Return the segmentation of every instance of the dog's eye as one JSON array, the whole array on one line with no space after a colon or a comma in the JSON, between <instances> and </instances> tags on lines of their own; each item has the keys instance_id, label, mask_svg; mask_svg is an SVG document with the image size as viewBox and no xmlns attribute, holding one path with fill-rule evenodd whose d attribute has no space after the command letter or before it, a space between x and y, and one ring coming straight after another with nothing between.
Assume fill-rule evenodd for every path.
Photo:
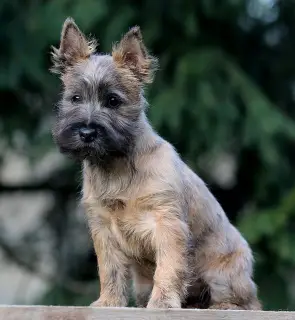
<instances>
[{"instance_id":1,"label":"dog's eye","mask_svg":"<svg viewBox=\"0 0 295 320\"><path fill-rule=\"evenodd\" d=\"M117 97L113 95L112 95L108 97L107 106L110 108L114 108L118 107L121 103L120 99Z\"/></svg>"},{"instance_id":2,"label":"dog's eye","mask_svg":"<svg viewBox=\"0 0 295 320\"><path fill-rule=\"evenodd\" d=\"M82 97L79 95L74 95L71 99L72 102L74 103L78 103L82 101Z\"/></svg>"}]
</instances>

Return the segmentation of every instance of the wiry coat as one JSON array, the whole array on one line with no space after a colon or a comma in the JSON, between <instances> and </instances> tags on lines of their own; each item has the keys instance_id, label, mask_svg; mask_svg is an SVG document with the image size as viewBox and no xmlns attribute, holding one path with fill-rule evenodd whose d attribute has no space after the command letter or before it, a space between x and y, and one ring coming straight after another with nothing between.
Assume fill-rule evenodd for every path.
<instances>
[{"instance_id":1,"label":"wiry coat","mask_svg":"<svg viewBox=\"0 0 295 320\"><path fill-rule=\"evenodd\" d=\"M83 202L86 212L98 261L101 289L100 296L93 306L126 306L128 302L128 278L132 275L136 297L137 305L150 308L205 307L225 309L260 309L260 304L257 298L256 287L252 279L253 258L249 246L235 227L231 225L222 208L204 183L181 159L173 147L152 129L145 115L146 103L143 96L143 85L151 81L156 61L147 51L143 44L139 28L132 28L113 49L112 56L93 54L93 42L89 43L71 19L64 23L60 49L54 49L54 71L61 73L64 86L64 93L53 134L55 140L62 150L83 161ZM95 141L87 144L80 141L76 130L77 124L93 125L99 133ZM116 95L120 103L116 108L110 108L110 93L112 98ZM76 104L69 97L78 94L81 99Z\"/></svg>"}]
</instances>

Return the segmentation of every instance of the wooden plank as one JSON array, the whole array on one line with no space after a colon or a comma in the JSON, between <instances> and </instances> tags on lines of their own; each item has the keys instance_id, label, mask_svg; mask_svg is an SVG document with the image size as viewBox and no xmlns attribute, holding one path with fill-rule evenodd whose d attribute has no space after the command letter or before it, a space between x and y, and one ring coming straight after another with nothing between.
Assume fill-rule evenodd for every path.
<instances>
[{"instance_id":1,"label":"wooden plank","mask_svg":"<svg viewBox=\"0 0 295 320\"><path fill-rule=\"evenodd\" d=\"M184 309L153 310L134 308L102 308L80 307L33 306L0 306L0 320L99 320L103 319L118 320L132 320L134 319L145 320L215 320L219 319L224 320L295 320L295 312L289 312L283 311L277 312L255 311L232 311Z\"/></svg>"}]
</instances>

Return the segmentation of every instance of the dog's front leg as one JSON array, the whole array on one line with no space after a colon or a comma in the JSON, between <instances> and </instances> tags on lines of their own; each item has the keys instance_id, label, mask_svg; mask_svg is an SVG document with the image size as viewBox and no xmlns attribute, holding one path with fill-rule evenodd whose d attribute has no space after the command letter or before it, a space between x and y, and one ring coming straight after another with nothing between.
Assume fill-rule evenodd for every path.
<instances>
[{"instance_id":1,"label":"dog's front leg","mask_svg":"<svg viewBox=\"0 0 295 320\"><path fill-rule=\"evenodd\" d=\"M156 253L156 268L154 276L154 284L150 299L146 308L180 308L182 300L185 296L188 283L188 259L187 250L188 228L185 223L174 217L168 217L161 217L157 222L154 238L154 245Z\"/></svg>"},{"instance_id":2,"label":"dog's front leg","mask_svg":"<svg viewBox=\"0 0 295 320\"><path fill-rule=\"evenodd\" d=\"M91 306L100 307L126 307L128 303L128 292L127 288L129 272L129 268L128 260L124 254L118 247L110 233L107 229L93 236L94 245L97 257L100 282L100 295L99 299L91 304Z\"/></svg>"}]
</instances>

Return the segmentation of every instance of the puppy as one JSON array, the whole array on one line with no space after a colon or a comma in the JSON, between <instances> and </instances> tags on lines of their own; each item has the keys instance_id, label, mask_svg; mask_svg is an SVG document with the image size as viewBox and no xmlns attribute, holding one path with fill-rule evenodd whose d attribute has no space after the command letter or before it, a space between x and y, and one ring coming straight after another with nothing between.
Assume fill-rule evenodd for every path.
<instances>
[{"instance_id":1,"label":"puppy","mask_svg":"<svg viewBox=\"0 0 295 320\"><path fill-rule=\"evenodd\" d=\"M157 65L157 60L149 54L143 42L139 27L131 28L114 47L111 54L96 54L96 41L87 39L72 19L68 17L63 26L59 49L53 48L52 56L53 64L51 71L60 74L63 85L63 95L59 104L53 136L61 151L81 161L83 166L83 192L82 201L87 215L98 262L101 291L99 299L91 305L99 307L125 307L128 303L128 279L132 276L137 305L141 307L156 308L207 307L217 309L260 309L256 286L252 279L253 257L247 242L229 221L220 205L203 182L181 159L173 147L153 130L145 115L146 103L143 90L144 86L152 81Z\"/></svg>"}]
</instances>

